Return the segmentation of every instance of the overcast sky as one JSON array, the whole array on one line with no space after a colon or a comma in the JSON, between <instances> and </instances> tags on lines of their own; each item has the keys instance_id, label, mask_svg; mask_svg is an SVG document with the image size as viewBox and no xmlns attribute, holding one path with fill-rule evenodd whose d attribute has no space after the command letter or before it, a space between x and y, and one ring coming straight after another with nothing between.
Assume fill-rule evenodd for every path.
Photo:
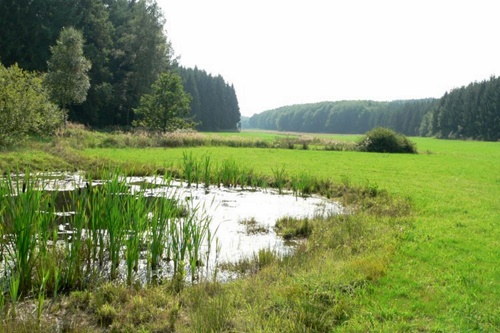
<instances>
[{"instance_id":1,"label":"overcast sky","mask_svg":"<svg viewBox=\"0 0 500 333\"><path fill-rule=\"evenodd\" d=\"M248 116L270 109L286 105L324 101L367 99L384 101L442 96L446 91L500 74L500 0L414 0L309 0L305 1L283 0L157 0L165 15L167 35L182 66L197 67L215 75L221 74L227 82L235 86L242 115Z\"/></svg>"}]
</instances>

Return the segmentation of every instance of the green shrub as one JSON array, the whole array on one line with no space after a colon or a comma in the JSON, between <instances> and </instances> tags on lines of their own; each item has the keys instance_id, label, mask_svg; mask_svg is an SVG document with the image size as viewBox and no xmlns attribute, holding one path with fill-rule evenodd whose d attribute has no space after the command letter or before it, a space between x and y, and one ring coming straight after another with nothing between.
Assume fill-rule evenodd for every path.
<instances>
[{"instance_id":1,"label":"green shrub","mask_svg":"<svg viewBox=\"0 0 500 333\"><path fill-rule=\"evenodd\" d=\"M15 64L7 68L0 63L0 144L0 148L10 146L23 140L28 134L49 135L53 133L58 126L62 123L63 117L62 111L49 101L48 95L42 84L42 77L38 74L25 71L20 68Z\"/></svg>"},{"instance_id":2,"label":"green shrub","mask_svg":"<svg viewBox=\"0 0 500 333\"><path fill-rule=\"evenodd\" d=\"M358 149L361 151L388 153L417 153L416 145L407 138L407 137L392 130L387 128L378 127L367 132L362 140L358 144Z\"/></svg>"}]
</instances>

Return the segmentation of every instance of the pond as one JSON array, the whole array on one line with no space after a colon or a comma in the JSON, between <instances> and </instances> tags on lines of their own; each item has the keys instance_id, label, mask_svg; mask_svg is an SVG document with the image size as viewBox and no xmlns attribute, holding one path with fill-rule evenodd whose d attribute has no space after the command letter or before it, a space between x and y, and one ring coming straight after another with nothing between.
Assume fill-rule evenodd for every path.
<instances>
[{"instance_id":1,"label":"pond","mask_svg":"<svg viewBox=\"0 0 500 333\"><path fill-rule=\"evenodd\" d=\"M250 258L263 249L269 249L278 254L285 254L293 251L294 243L285 241L275 233L274 227L277 220L284 217L309 218L342 213L342 208L339 203L317 196L297 197L290 193L279 194L275 189L241 189L212 186L206 188L202 185L188 187L185 182L157 177L119 177L121 181L132 195L141 195L146 198L173 198L201 221L209 221L211 244L207 244L206 236L200 250L203 255L200 260L204 276L212 276L217 263L236 263L241 260ZM62 207L68 207L66 201L68 193L85 190L86 188L103 186L107 182L98 180L87 183L86 177L81 173L73 174L54 174L37 177L36 187L45 191L57 191L56 205L58 211L61 234L74 234L71 217L74 212L67 209L63 214ZM173 270L173 264L165 252L158 268L160 275L170 275ZM140 256L137 278L142 281L147 280L147 253ZM121 259L119 266L122 278L125 274L126 266L125 259ZM222 272L218 278L224 280L236 277L228 272Z\"/></svg>"}]
</instances>

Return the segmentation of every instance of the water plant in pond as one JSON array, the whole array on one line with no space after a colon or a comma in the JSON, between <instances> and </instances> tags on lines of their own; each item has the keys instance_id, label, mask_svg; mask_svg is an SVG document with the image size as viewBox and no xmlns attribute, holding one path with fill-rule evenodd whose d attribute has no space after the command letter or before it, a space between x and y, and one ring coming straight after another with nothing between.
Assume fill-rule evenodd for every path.
<instances>
[{"instance_id":1,"label":"water plant in pond","mask_svg":"<svg viewBox=\"0 0 500 333\"><path fill-rule=\"evenodd\" d=\"M147 259L147 266L153 270L160 266L160 261L166 251L175 264L174 278L185 277L185 264L190 264L192 277L194 281L199 264L203 262L201 249L208 237L210 241L214 238L209 232L210 220L202 215L201 208L192 209L182 208L174 194L165 194L153 197L147 195L141 190L133 193L118 171L102 172L102 182L89 181L84 188L79 188L63 193L38 187L43 183L43 176L30 176L8 175L0 180L1 225L0 234L1 272L0 284L8 283L11 302L15 303L21 295L27 296L34 290L39 290L39 303L42 307L45 295L52 291L55 298L59 290L67 291L89 287L97 281L116 279L120 276L126 278L127 284L132 285L142 255ZM56 198L67 200L56 215ZM0 293L3 301L5 297L3 289Z\"/></svg>"},{"instance_id":2,"label":"water plant in pond","mask_svg":"<svg viewBox=\"0 0 500 333\"><path fill-rule=\"evenodd\" d=\"M238 181L239 169L235 161L226 159L222 163L220 167L219 172L220 173L222 178L221 180L224 186L227 187L236 187Z\"/></svg>"},{"instance_id":3,"label":"water plant in pond","mask_svg":"<svg viewBox=\"0 0 500 333\"><path fill-rule=\"evenodd\" d=\"M283 189L286 182L286 170L284 164L283 166L274 168L272 168L272 172L274 177L274 185L277 189L278 187L279 194L283 194Z\"/></svg>"},{"instance_id":4,"label":"water plant in pond","mask_svg":"<svg viewBox=\"0 0 500 333\"><path fill-rule=\"evenodd\" d=\"M252 218L240 220L239 223L245 226L245 230L247 235L262 234L266 234L269 232L269 228L266 226L262 225L257 222L255 218L252 217Z\"/></svg>"},{"instance_id":5,"label":"water plant in pond","mask_svg":"<svg viewBox=\"0 0 500 333\"><path fill-rule=\"evenodd\" d=\"M314 185L317 181L308 173L301 173L298 178L298 193L303 197L304 197L311 194L312 193L314 189Z\"/></svg>"},{"instance_id":6,"label":"water plant in pond","mask_svg":"<svg viewBox=\"0 0 500 333\"><path fill-rule=\"evenodd\" d=\"M165 200L159 199L154 201L154 208L152 211L150 221L150 230L148 243L150 248L150 267L154 272L158 267L160 261L165 250L166 250L168 254L167 256L170 260L171 242L169 242L169 236L170 224L174 222L172 221L179 216L179 212L173 200Z\"/></svg>"},{"instance_id":7,"label":"water plant in pond","mask_svg":"<svg viewBox=\"0 0 500 333\"><path fill-rule=\"evenodd\" d=\"M12 315L15 319L16 315L16 311L17 303L19 296L20 278L19 274L15 274L11 276L10 283L10 288L9 288L12 306Z\"/></svg>"},{"instance_id":8,"label":"water plant in pond","mask_svg":"<svg viewBox=\"0 0 500 333\"><path fill-rule=\"evenodd\" d=\"M193 156L192 152L189 152L189 155L185 150L183 153L182 163L184 176L187 182L188 187L190 187L193 180L194 174L196 170L196 165L197 163Z\"/></svg>"},{"instance_id":9,"label":"water plant in pond","mask_svg":"<svg viewBox=\"0 0 500 333\"><path fill-rule=\"evenodd\" d=\"M307 238L312 232L312 226L308 218L303 219L290 217L284 217L277 220L276 223L275 228L280 235L286 240L289 240L293 238Z\"/></svg>"},{"instance_id":10,"label":"water plant in pond","mask_svg":"<svg viewBox=\"0 0 500 333\"><path fill-rule=\"evenodd\" d=\"M39 211L42 204L42 196L40 192L34 191L35 181L30 177L28 172L21 181L14 181L9 174L6 179L2 181L2 185L6 188L7 195L2 196L2 206L5 207L3 214L5 233L9 242L4 247L7 251L8 256L13 260L5 260L5 265L8 270L13 272L17 272L18 286L19 291L24 292L30 290L31 286L31 279L32 271L36 257L36 243L39 230L40 221L43 221L45 216Z\"/></svg>"},{"instance_id":11,"label":"water plant in pond","mask_svg":"<svg viewBox=\"0 0 500 333\"><path fill-rule=\"evenodd\" d=\"M211 179L211 159L210 155L205 155L203 158L202 164L203 170L203 178L205 189L208 189L210 185Z\"/></svg>"}]
</instances>

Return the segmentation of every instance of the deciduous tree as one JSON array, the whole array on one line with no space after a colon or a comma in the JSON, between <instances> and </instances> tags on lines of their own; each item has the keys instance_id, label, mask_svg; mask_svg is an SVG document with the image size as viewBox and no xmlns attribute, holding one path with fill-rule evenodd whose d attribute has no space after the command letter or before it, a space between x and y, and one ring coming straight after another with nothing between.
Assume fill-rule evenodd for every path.
<instances>
[{"instance_id":1,"label":"deciduous tree","mask_svg":"<svg viewBox=\"0 0 500 333\"><path fill-rule=\"evenodd\" d=\"M17 65L13 65L7 68L0 63L0 109L0 147L8 146L20 141L28 134L50 134L61 124L63 117L63 113L55 104L51 103L47 94L42 84L42 79L40 75L22 70Z\"/></svg>"},{"instance_id":2,"label":"deciduous tree","mask_svg":"<svg viewBox=\"0 0 500 333\"><path fill-rule=\"evenodd\" d=\"M143 95L140 101L139 107L134 110L136 118L134 125L148 128L149 129L164 132L169 132L178 129L192 128L194 124L189 118L190 104L190 97L183 89L181 77L171 72L164 72L152 86L152 93Z\"/></svg>"},{"instance_id":3,"label":"deciduous tree","mask_svg":"<svg viewBox=\"0 0 500 333\"><path fill-rule=\"evenodd\" d=\"M58 40L55 46L51 47L52 55L48 63L48 72L45 78L45 82L48 88L53 101L63 108L70 104L79 104L85 101L90 84L88 73L91 67L90 61L86 59L83 53L83 45L84 43L82 33L73 28L64 28L61 32Z\"/></svg>"}]
</instances>

